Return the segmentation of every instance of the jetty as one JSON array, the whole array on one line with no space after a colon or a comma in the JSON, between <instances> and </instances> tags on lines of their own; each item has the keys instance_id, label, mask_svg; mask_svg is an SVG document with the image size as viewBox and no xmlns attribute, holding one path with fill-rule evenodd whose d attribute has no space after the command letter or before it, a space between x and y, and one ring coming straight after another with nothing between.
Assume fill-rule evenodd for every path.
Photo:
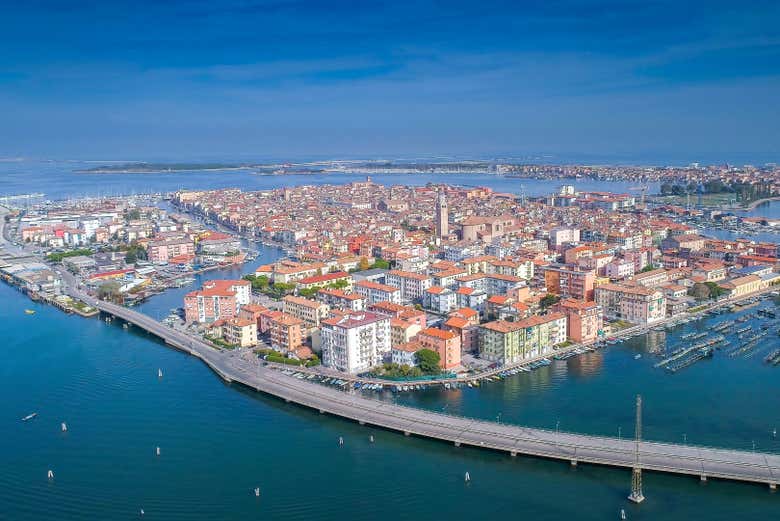
<instances>
[{"instance_id":1,"label":"jetty","mask_svg":"<svg viewBox=\"0 0 780 521\"><path fill-rule=\"evenodd\" d=\"M583 463L695 476L703 480L712 478L765 484L774 490L780 480L780 455L755 451L714 448L693 445L634 440L525 427L470 418L404 406L347 393L302 379L294 378L263 364L254 357L245 358L228 351L223 351L129 308L98 300L71 287L67 290L74 296L106 313L122 319L160 338L168 344L199 358L226 382L239 384L319 412L405 434L440 440L459 447L466 446L503 452L511 456L525 455L565 461L575 465Z\"/></svg>"}]
</instances>

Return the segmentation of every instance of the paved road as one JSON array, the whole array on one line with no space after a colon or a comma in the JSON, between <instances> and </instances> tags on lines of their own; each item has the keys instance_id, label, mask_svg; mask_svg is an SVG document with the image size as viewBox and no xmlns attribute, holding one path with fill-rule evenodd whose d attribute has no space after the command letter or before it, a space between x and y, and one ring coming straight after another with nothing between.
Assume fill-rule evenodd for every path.
<instances>
[{"instance_id":1,"label":"paved road","mask_svg":"<svg viewBox=\"0 0 780 521\"><path fill-rule=\"evenodd\" d=\"M332 388L291 377L262 364L255 357L243 357L233 352L217 350L207 344L168 327L143 314L124 307L96 300L67 285L69 293L104 311L134 324L162 338L169 344L200 358L225 380L238 382L249 387L316 410L371 425L379 426L412 435L424 436L454 443L503 451L513 455L524 454L581 463L589 463L630 468L634 466L635 445L632 440L544 430L471 419L402 406L342 392ZM664 443L642 442L640 446L640 468L671 473L763 483L775 487L780 478L780 455Z\"/></svg>"}]
</instances>

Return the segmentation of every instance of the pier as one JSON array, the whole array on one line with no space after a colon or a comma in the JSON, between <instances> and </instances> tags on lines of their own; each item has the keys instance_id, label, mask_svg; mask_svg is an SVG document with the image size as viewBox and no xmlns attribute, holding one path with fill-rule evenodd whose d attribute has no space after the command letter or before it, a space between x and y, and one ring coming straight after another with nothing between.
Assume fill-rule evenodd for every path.
<instances>
[{"instance_id":1,"label":"pier","mask_svg":"<svg viewBox=\"0 0 780 521\"><path fill-rule=\"evenodd\" d=\"M636 469L694 476L698 479L714 478L764 484L775 490L780 479L780 455L775 454L646 441L637 444L635 440L572 433L510 425L413 408L367 398L359 394L349 394L304 380L293 378L254 359L244 358L233 352L218 350L208 344L162 324L148 316L122 306L97 300L70 287L71 295L101 310L156 335L170 345L199 358L227 382L239 383L247 387L314 410L357 422L402 433L444 441L459 447L468 446L503 452L511 456L524 455L560 460L572 465L588 463L630 469Z\"/></svg>"}]
</instances>

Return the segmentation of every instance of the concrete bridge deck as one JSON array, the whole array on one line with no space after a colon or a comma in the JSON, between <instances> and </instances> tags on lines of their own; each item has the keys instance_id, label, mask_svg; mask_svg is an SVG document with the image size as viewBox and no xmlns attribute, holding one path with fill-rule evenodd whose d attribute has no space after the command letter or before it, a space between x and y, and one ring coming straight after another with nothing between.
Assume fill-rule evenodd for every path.
<instances>
[{"instance_id":1,"label":"concrete bridge deck","mask_svg":"<svg viewBox=\"0 0 780 521\"><path fill-rule=\"evenodd\" d=\"M634 440L545 430L472 419L403 406L342 392L332 388L291 377L253 360L248 360L229 352L220 351L179 331L170 328L143 314L128 308L97 300L71 288L72 295L103 311L133 324L161 338L171 345L200 358L225 380L240 383L248 387L316 410L365 424L444 441L505 452L514 456L521 454L568 461L573 464L586 463L628 468L635 467L635 445ZM643 441L640 445L640 469L697 476L702 479L713 478L768 484L774 490L780 480L780 455L775 454Z\"/></svg>"}]
</instances>

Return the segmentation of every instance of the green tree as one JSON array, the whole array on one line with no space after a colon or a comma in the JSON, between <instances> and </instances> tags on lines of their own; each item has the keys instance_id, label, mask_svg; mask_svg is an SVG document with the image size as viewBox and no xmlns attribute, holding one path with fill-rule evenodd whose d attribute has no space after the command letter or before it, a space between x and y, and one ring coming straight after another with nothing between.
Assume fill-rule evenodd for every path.
<instances>
[{"instance_id":1,"label":"green tree","mask_svg":"<svg viewBox=\"0 0 780 521\"><path fill-rule=\"evenodd\" d=\"M118 301L121 296L120 287L121 287L119 283L115 281L108 281L101 284L98 288L97 293L99 298L105 300L114 301Z\"/></svg>"},{"instance_id":2,"label":"green tree","mask_svg":"<svg viewBox=\"0 0 780 521\"><path fill-rule=\"evenodd\" d=\"M560 301L560 296L548 293L540 299L540 306L542 309L546 309L550 307Z\"/></svg>"},{"instance_id":3,"label":"green tree","mask_svg":"<svg viewBox=\"0 0 780 521\"><path fill-rule=\"evenodd\" d=\"M705 284L709 290L709 294L710 298L715 299L726 293L726 290L714 282L705 282Z\"/></svg>"},{"instance_id":4,"label":"green tree","mask_svg":"<svg viewBox=\"0 0 780 521\"><path fill-rule=\"evenodd\" d=\"M270 284L269 278L264 275L257 276L250 274L243 276L243 279L249 281L252 285L252 289L261 291L267 289Z\"/></svg>"},{"instance_id":5,"label":"green tree","mask_svg":"<svg viewBox=\"0 0 780 521\"><path fill-rule=\"evenodd\" d=\"M337 289L344 289L349 286L349 282L345 279L341 279L334 282L329 285L330 288Z\"/></svg>"},{"instance_id":6,"label":"green tree","mask_svg":"<svg viewBox=\"0 0 780 521\"><path fill-rule=\"evenodd\" d=\"M707 284L698 282L693 285L689 291L689 294L699 301L708 299L711 296L710 289Z\"/></svg>"},{"instance_id":7,"label":"green tree","mask_svg":"<svg viewBox=\"0 0 780 521\"><path fill-rule=\"evenodd\" d=\"M303 297L310 298L314 296L319 290L319 288L303 288L299 290L298 291L298 295Z\"/></svg>"},{"instance_id":8,"label":"green tree","mask_svg":"<svg viewBox=\"0 0 780 521\"><path fill-rule=\"evenodd\" d=\"M376 259L372 267L372 268L385 269L389 269L391 264L387 261L383 259Z\"/></svg>"},{"instance_id":9,"label":"green tree","mask_svg":"<svg viewBox=\"0 0 780 521\"><path fill-rule=\"evenodd\" d=\"M415 359L420 369L427 374L436 374L440 372L439 364L440 362L440 358L439 354L432 350L428 349L421 349L415 353Z\"/></svg>"}]
</instances>

